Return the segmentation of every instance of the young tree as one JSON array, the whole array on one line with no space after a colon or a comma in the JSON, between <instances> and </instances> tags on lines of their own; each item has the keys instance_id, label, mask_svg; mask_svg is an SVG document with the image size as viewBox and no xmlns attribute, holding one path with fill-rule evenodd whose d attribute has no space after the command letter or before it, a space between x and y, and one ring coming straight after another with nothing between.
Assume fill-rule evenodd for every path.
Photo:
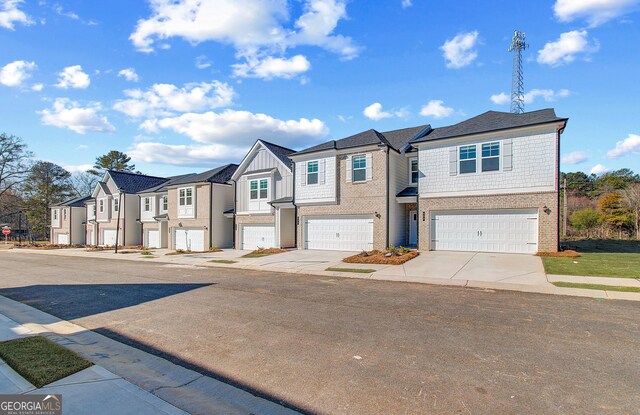
<instances>
[{"instance_id":1,"label":"young tree","mask_svg":"<svg viewBox=\"0 0 640 415\"><path fill-rule=\"evenodd\" d=\"M595 209L589 208L585 208L577 211L572 214L570 220L572 227L579 231L585 231L588 239L591 235L591 231L597 228L600 222L600 214Z\"/></svg>"},{"instance_id":2,"label":"young tree","mask_svg":"<svg viewBox=\"0 0 640 415\"><path fill-rule=\"evenodd\" d=\"M633 214L634 216L634 225L636 232L636 238L640 240L640 184L636 183L630 185L622 191L627 205Z\"/></svg>"},{"instance_id":3,"label":"young tree","mask_svg":"<svg viewBox=\"0 0 640 415\"><path fill-rule=\"evenodd\" d=\"M622 231L624 226L630 224L631 220L631 215L628 208L624 204L623 196L619 193L607 193L600 199L598 207L602 215L601 219L603 223L611 227L617 228L619 232L619 238L622 239Z\"/></svg>"},{"instance_id":4,"label":"young tree","mask_svg":"<svg viewBox=\"0 0 640 415\"><path fill-rule=\"evenodd\" d=\"M0 136L0 198L7 193L15 193L15 189L25 180L29 172L30 167L29 160L33 154L27 150L27 146L19 137L2 133Z\"/></svg>"},{"instance_id":5,"label":"young tree","mask_svg":"<svg viewBox=\"0 0 640 415\"><path fill-rule=\"evenodd\" d=\"M47 230L50 223L50 206L62 202L71 198L75 195L73 187L70 180L71 174L61 167L52 163L43 161L38 161L33 166L22 188L24 196L24 207L32 232L38 235L43 236L47 234Z\"/></svg>"},{"instance_id":6,"label":"young tree","mask_svg":"<svg viewBox=\"0 0 640 415\"><path fill-rule=\"evenodd\" d=\"M112 150L106 154L96 158L94 169L87 171L90 173L98 176L103 174L107 170L112 170L128 172L133 172L135 169L135 164L130 164L131 158L125 153L116 150Z\"/></svg>"}]
</instances>

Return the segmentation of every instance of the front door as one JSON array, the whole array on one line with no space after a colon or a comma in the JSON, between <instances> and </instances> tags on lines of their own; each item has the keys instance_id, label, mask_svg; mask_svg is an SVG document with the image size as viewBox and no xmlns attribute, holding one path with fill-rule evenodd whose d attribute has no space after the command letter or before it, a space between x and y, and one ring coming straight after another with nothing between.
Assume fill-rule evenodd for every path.
<instances>
[{"instance_id":1,"label":"front door","mask_svg":"<svg viewBox=\"0 0 640 415\"><path fill-rule=\"evenodd\" d=\"M417 210L413 210L409 212L409 244L412 245L417 245Z\"/></svg>"}]
</instances>

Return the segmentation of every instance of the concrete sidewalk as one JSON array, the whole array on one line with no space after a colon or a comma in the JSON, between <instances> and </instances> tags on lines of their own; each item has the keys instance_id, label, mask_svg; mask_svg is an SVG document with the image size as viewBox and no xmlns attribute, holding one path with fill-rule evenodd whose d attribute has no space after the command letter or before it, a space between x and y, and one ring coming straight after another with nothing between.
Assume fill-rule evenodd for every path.
<instances>
[{"instance_id":1,"label":"concrete sidewalk","mask_svg":"<svg viewBox=\"0 0 640 415\"><path fill-rule=\"evenodd\" d=\"M350 264L341 261L354 252L293 250L283 253L257 258L242 258L251 251L235 250L224 250L220 252L196 253L177 255L165 255L171 251L164 249L154 249L153 257L144 257L138 253L116 254L111 250L99 251L87 251L83 248L75 249L39 250L21 248L4 251L8 253L35 253L47 255L75 256L107 259L165 263L169 266L221 267L338 277L433 284L539 293L547 294L640 301L640 293L557 287L550 282L561 281L575 282L570 276L555 276L551 279L547 277L540 257L531 255L439 251L422 252L419 256L402 265ZM361 273L326 271L327 268L373 269L373 273ZM625 285L627 279L603 278L597 284L614 285ZM580 277L582 282L596 277ZM211 261L232 261L232 263L210 262Z\"/></svg>"},{"instance_id":2,"label":"concrete sidewalk","mask_svg":"<svg viewBox=\"0 0 640 415\"><path fill-rule=\"evenodd\" d=\"M143 415L162 414L259 414L292 415L298 412L228 384L174 364L166 360L128 346L69 322L65 321L26 305L0 296L0 341L27 336L42 335L74 351L89 360L95 365L66 378L37 389L0 360L0 393L22 393L63 394L63 414L111 414L115 413Z\"/></svg>"}]
</instances>

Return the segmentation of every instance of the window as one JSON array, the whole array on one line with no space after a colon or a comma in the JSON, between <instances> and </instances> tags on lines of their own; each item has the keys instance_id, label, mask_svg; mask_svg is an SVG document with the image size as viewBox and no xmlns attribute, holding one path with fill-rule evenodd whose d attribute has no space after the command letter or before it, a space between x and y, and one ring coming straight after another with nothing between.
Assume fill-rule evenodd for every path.
<instances>
[{"instance_id":1,"label":"window","mask_svg":"<svg viewBox=\"0 0 640 415\"><path fill-rule=\"evenodd\" d=\"M104 200L102 199L100 200L99 201L99 212L102 213L104 212Z\"/></svg>"},{"instance_id":2,"label":"window","mask_svg":"<svg viewBox=\"0 0 640 415\"><path fill-rule=\"evenodd\" d=\"M261 179L260 182L260 199L267 199L268 195L268 183L267 179Z\"/></svg>"},{"instance_id":3,"label":"window","mask_svg":"<svg viewBox=\"0 0 640 415\"><path fill-rule=\"evenodd\" d=\"M250 181L250 200L268 199L268 179L260 179L258 180L254 180Z\"/></svg>"},{"instance_id":4,"label":"window","mask_svg":"<svg viewBox=\"0 0 640 415\"><path fill-rule=\"evenodd\" d=\"M307 184L310 185L318 184L318 161L311 161L307 163Z\"/></svg>"},{"instance_id":5,"label":"window","mask_svg":"<svg viewBox=\"0 0 640 415\"><path fill-rule=\"evenodd\" d=\"M500 166L499 155L500 157L500 144L501 143L497 142L482 144L482 172L495 171L499 170Z\"/></svg>"},{"instance_id":6,"label":"window","mask_svg":"<svg viewBox=\"0 0 640 415\"><path fill-rule=\"evenodd\" d=\"M250 182L250 198L251 200L255 200L258 199L258 181L256 180Z\"/></svg>"},{"instance_id":7,"label":"window","mask_svg":"<svg viewBox=\"0 0 640 415\"><path fill-rule=\"evenodd\" d=\"M162 196L161 205L162 212L163 211L168 211L168 197L166 196Z\"/></svg>"},{"instance_id":8,"label":"window","mask_svg":"<svg viewBox=\"0 0 640 415\"><path fill-rule=\"evenodd\" d=\"M460 158L460 174L471 173L476 173L476 145L470 145L468 146L462 146L459 148Z\"/></svg>"},{"instance_id":9,"label":"window","mask_svg":"<svg viewBox=\"0 0 640 415\"><path fill-rule=\"evenodd\" d=\"M193 189L191 188L183 188L179 189L179 205L182 206L192 206L193 204Z\"/></svg>"},{"instance_id":10,"label":"window","mask_svg":"<svg viewBox=\"0 0 640 415\"><path fill-rule=\"evenodd\" d=\"M145 212L149 212L151 210L150 199L149 197L145 197L144 200L144 210Z\"/></svg>"},{"instance_id":11,"label":"window","mask_svg":"<svg viewBox=\"0 0 640 415\"><path fill-rule=\"evenodd\" d=\"M410 183L412 184L416 184L418 183L419 175L418 162L417 158L415 158L410 160Z\"/></svg>"},{"instance_id":12,"label":"window","mask_svg":"<svg viewBox=\"0 0 640 415\"><path fill-rule=\"evenodd\" d=\"M58 220L58 211L59 210L55 209L53 211L53 220L56 221Z\"/></svg>"},{"instance_id":13,"label":"window","mask_svg":"<svg viewBox=\"0 0 640 415\"><path fill-rule=\"evenodd\" d=\"M352 173L353 177L352 178L353 182L361 182L366 181L366 155L360 155L352 157L352 162L353 166Z\"/></svg>"},{"instance_id":14,"label":"window","mask_svg":"<svg viewBox=\"0 0 640 415\"><path fill-rule=\"evenodd\" d=\"M114 212L118 212L119 208L119 195L118 198L114 198Z\"/></svg>"}]
</instances>

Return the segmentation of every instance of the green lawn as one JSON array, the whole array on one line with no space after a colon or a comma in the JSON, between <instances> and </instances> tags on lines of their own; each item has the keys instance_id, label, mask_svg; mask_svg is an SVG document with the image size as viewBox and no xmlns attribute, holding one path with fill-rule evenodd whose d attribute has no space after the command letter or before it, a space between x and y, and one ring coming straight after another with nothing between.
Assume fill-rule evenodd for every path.
<instances>
[{"instance_id":1,"label":"green lawn","mask_svg":"<svg viewBox=\"0 0 640 415\"><path fill-rule=\"evenodd\" d=\"M351 268L339 268L331 267L326 269L326 271L342 272L361 273L366 273L366 274L375 272L377 270L373 269L369 269Z\"/></svg>"},{"instance_id":2,"label":"green lawn","mask_svg":"<svg viewBox=\"0 0 640 415\"><path fill-rule=\"evenodd\" d=\"M68 376L92 365L92 363L73 352L42 336L34 336L7 341L0 343L0 356L7 364L28 381L38 388Z\"/></svg>"},{"instance_id":3,"label":"green lawn","mask_svg":"<svg viewBox=\"0 0 640 415\"><path fill-rule=\"evenodd\" d=\"M207 261L213 263L231 264L237 263L238 261L223 259L214 259L214 260Z\"/></svg>"},{"instance_id":4,"label":"green lawn","mask_svg":"<svg viewBox=\"0 0 640 415\"><path fill-rule=\"evenodd\" d=\"M275 254L273 253L256 253L252 252L242 256L242 258L258 258Z\"/></svg>"},{"instance_id":5,"label":"green lawn","mask_svg":"<svg viewBox=\"0 0 640 415\"><path fill-rule=\"evenodd\" d=\"M595 276L629 278L640 278L640 254L634 253L581 253L582 257L574 258L552 257L542 257L545 268L547 274L570 275Z\"/></svg>"},{"instance_id":6,"label":"green lawn","mask_svg":"<svg viewBox=\"0 0 640 415\"><path fill-rule=\"evenodd\" d=\"M579 288L598 290L613 291L632 292L636 293L640 293L640 287L615 286L598 284L579 283L563 282L553 282L552 284L558 287Z\"/></svg>"}]
</instances>

